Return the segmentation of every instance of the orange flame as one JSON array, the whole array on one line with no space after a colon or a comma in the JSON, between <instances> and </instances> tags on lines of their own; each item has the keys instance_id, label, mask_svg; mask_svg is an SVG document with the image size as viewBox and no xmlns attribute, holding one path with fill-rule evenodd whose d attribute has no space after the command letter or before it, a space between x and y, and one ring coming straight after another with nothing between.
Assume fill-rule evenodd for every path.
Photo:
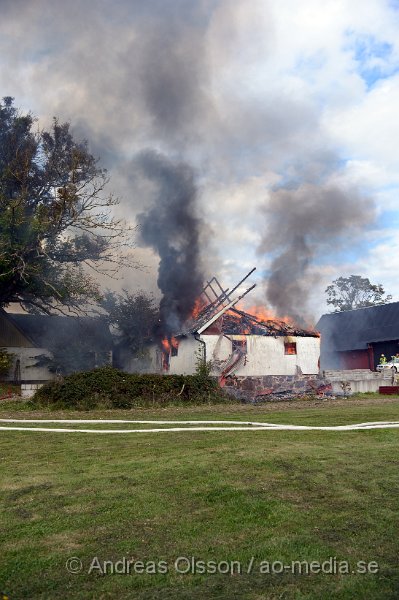
<instances>
[{"instance_id":1,"label":"orange flame","mask_svg":"<svg viewBox=\"0 0 399 600\"><path fill-rule=\"evenodd\" d=\"M162 368L164 372L168 372L170 367L170 361L172 354L172 348L178 348L179 344L179 340L172 336L171 338L165 338L161 340L162 358Z\"/></svg>"},{"instance_id":2,"label":"orange flame","mask_svg":"<svg viewBox=\"0 0 399 600\"><path fill-rule=\"evenodd\" d=\"M166 338L165 338L161 340L161 342L162 348L164 352L169 353L171 349L171 346L169 340Z\"/></svg>"},{"instance_id":3,"label":"orange flame","mask_svg":"<svg viewBox=\"0 0 399 600\"><path fill-rule=\"evenodd\" d=\"M252 306L246 309L240 309L256 317L260 321L268 321L281 322L287 325L295 328L300 327L291 316L276 317L271 311L264 307L256 306ZM309 332L313 331L315 334L320 335L316 331L313 323L308 323L304 326Z\"/></svg>"},{"instance_id":4,"label":"orange flame","mask_svg":"<svg viewBox=\"0 0 399 600\"><path fill-rule=\"evenodd\" d=\"M245 310L248 314L250 314L255 317L260 321L262 321L275 320L276 318L272 311L267 309L264 307L254 305L246 309ZM244 310L243 308L240 307L240 310Z\"/></svg>"},{"instance_id":5,"label":"orange flame","mask_svg":"<svg viewBox=\"0 0 399 600\"><path fill-rule=\"evenodd\" d=\"M161 340L161 344L162 348L165 353L170 353L172 349L173 348L177 348L179 344L179 342L176 338L172 336L170 339L166 338L165 338Z\"/></svg>"},{"instance_id":6,"label":"orange flame","mask_svg":"<svg viewBox=\"0 0 399 600\"><path fill-rule=\"evenodd\" d=\"M202 298L202 295L195 300L194 306L191 313L191 318L196 319L205 306L205 304Z\"/></svg>"},{"instance_id":7,"label":"orange flame","mask_svg":"<svg viewBox=\"0 0 399 600\"><path fill-rule=\"evenodd\" d=\"M253 316L257 319L262 322L268 321L283 322L288 325L295 326L295 322L292 318L288 316L280 317L276 317L274 313L270 310L265 307L255 305L248 308L238 305L237 308Z\"/></svg>"}]
</instances>

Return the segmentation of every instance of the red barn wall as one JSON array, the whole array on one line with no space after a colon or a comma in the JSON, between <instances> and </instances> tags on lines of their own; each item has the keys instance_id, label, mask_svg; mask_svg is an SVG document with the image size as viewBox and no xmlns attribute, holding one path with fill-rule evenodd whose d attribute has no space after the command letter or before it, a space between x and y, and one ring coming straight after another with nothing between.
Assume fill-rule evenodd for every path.
<instances>
[{"instance_id":1,"label":"red barn wall","mask_svg":"<svg viewBox=\"0 0 399 600\"><path fill-rule=\"evenodd\" d=\"M356 350L352 351L342 352L340 353L341 357L342 369L370 369L369 353L368 350Z\"/></svg>"}]
</instances>

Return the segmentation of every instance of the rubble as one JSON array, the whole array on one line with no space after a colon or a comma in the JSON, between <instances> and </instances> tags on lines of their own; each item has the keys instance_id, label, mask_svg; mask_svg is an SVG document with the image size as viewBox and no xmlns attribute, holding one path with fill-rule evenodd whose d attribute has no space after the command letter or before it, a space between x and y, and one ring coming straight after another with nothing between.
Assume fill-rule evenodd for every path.
<instances>
[{"instance_id":1,"label":"rubble","mask_svg":"<svg viewBox=\"0 0 399 600\"><path fill-rule=\"evenodd\" d=\"M298 336L310 336L319 337L319 333L314 330L308 330L300 328L294 324L278 319L263 319L236 308L237 303L256 287L256 283L235 299L233 294L242 284L257 268L253 268L232 290L223 289L216 277L212 278L204 288L198 301L192 318L186 325L180 335L186 335L190 333L201 333L204 327L213 325L223 332L234 335Z\"/></svg>"},{"instance_id":2,"label":"rubble","mask_svg":"<svg viewBox=\"0 0 399 600\"><path fill-rule=\"evenodd\" d=\"M244 401L252 403L283 400L288 400L312 396L325 397L329 397L333 396L331 383L325 378L319 375L304 375L299 374L283 376L270 375L255 377L238 377L234 375L226 377L225 386L226 393Z\"/></svg>"},{"instance_id":3,"label":"rubble","mask_svg":"<svg viewBox=\"0 0 399 600\"><path fill-rule=\"evenodd\" d=\"M252 315L241 310L234 308L223 315L223 329L232 334L260 335L279 336L295 336L295 337L312 335L316 337L320 337L318 333L314 331L299 328L289 323L276 319L263 321Z\"/></svg>"}]
</instances>

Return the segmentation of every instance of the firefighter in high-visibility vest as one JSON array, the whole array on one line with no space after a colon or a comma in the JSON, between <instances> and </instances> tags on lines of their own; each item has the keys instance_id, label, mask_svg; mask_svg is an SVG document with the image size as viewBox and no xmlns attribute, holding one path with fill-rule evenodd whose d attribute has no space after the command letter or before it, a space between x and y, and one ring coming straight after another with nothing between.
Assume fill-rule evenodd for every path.
<instances>
[{"instance_id":1,"label":"firefighter in high-visibility vest","mask_svg":"<svg viewBox=\"0 0 399 600\"><path fill-rule=\"evenodd\" d=\"M379 364L386 364L387 360L384 354L381 354L379 362Z\"/></svg>"}]
</instances>

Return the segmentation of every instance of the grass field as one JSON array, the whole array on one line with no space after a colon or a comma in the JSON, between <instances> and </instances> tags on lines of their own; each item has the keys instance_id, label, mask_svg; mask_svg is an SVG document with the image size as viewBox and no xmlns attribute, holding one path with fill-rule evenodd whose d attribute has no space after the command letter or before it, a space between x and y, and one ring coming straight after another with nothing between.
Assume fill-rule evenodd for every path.
<instances>
[{"instance_id":1,"label":"grass field","mask_svg":"<svg viewBox=\"0 0 399 600\"><path fill-rule=\"evenodd\" d=\"M248 599L395 599L399 597L399 430L377 430L339 433L318 431L198 432L114 435L8 432L0 431L1 550L0 561L0 588L13 600L21 598L132 599ZM133 411L51 412L26 410L24 403L1 402L0 418L41 418L206 419L252 420L309 425L330 425L382 420L399 420L399 399L361 399L254 406L235 405L138 409ZM287 569L281 574L262 573L275 562L275 570L294 561L327 561L341 568L341 574L316 573L300 574ZM198 561L213 561L229 573L199 573L202 564L197 563L196 573L178 573L174 563L178 557L194 558ZM100 573L103 561L116 561L124 559L133 561L129 574ZM69 574L65 563L70 556L82 560L82 571ZM370 574L356 573L358 561L378 563ZM134 573L134 568L165 571L156 573ZM185 571L187 561L181 560L178 567ZM128 569L121 561L117 570Z\"/></svg>"}]
</instances>

